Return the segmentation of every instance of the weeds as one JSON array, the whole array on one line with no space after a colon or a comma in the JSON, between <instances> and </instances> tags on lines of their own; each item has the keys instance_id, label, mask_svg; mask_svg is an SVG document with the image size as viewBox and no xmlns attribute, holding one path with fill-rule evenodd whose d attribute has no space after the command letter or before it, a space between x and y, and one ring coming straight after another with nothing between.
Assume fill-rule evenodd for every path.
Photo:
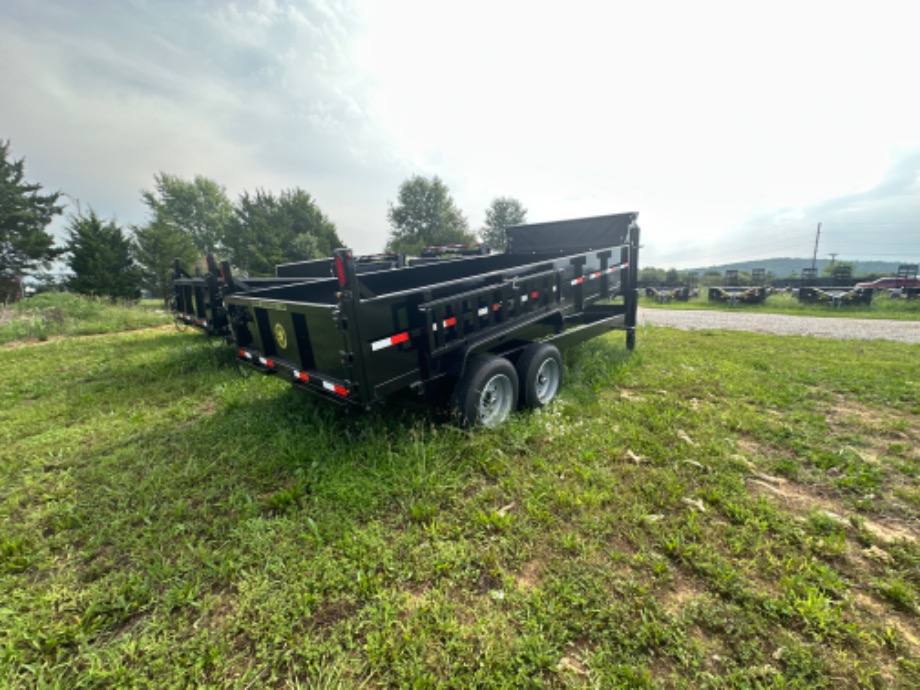
<instances>
[{"instance_id":1,"label":"weeds","mask_svg":"<svg viewBox=\"0 0 920 690\"><path fill-rule=\"evenodd\" d=\"M660 304L656 299L644 296L640 297L640 306L647 308L659 308L685 310L698 310L741 311L748 313L770 313L806 316L872 319L920 320L920 299L890 299L884 295L876 295L871 305L843 305L835 307L800 302L791 295L783 293L770 294L763 304L746 304L730 305L723 303L709 303L705 288L699 297L693 298L686 302L674 301Z\"/></svg>"},{"instance_id":2,"label":"weeds","mask_svg":"<svg viewBox=\"0 0 920 690\"><path fill-rule=\"evenodd\" d=\"M437 412L396 402L370 414L347 418L271 378L238 376L232 359L199 335L154 331L21 347L4 352L0 404L0 685L15 687L203 686L208 687L831 687L869 685L914 687L920 682L918 495L920 367L916 346L648 329L640 333L638 351L627 356L619 335L590 341L568 355L563 398L545 411L519 414L499 429L469 432L447 425Z\"/></svg>"},{"instance_id":3,"label":"weeds","mask_svg":"<svg viewBox=\"0 0 920 690\"><path fill-rule=\"evenodd\" d=\"M109 300L93 298L71 293L41 293L6 307L0 306L0 345L16 341L46 341L53 337L73 335L86 335L118 332L167 324L172 319L164 312L153 309L148 305L136 306L129 303L114 303Z\"/></svg>"}]
</instances>

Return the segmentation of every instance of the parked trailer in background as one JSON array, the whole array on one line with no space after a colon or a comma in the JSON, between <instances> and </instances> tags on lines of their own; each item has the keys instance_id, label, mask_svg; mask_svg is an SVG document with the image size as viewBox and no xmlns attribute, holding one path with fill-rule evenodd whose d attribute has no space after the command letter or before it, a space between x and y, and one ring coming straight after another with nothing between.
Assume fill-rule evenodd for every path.
<instances>
[{"instance_id":1,"label":"parked trailer in background","mask_svg":"<svg viewBox=\"0 0 920 690\"><path fill-rule=\"evenodd\" d=\"M421 251L419 257L408 259L406 265L413 266L426 265L436 263L441 263L445 261L469 258L477 256L490 255L491 249L484 243L473 243L471 244L458 244L424 247Z\"/></svg>"},{"instance_id":2,"label":"parked trailer in background","mask_svg":"<svg viewBox=\"0 0 920 690\"><path fill-rule=\"evenodd\" d=\"M398 391L409 388L432 399L450 398L452 409L461 423L496 426L518 406L541 407L556 397L562 381L561 349L618 328L625 332L627 348L635 347L639 231L635 213L512 227L507 230L509 246L505 253L360 275L350 250L335 251L335 278L232 294L226 297L239 362L265 374L281 376L294 386L339 404L366 409Z\"/></svg>"},{"instance_id":3,"label":"parked trailer in background","mask_svg":"<svg viewBox=\"0 0 920 690\"><path fill-rule=\"evenodd\" d=\"M749 304L760 304L764 303L768 295L768 288L761 286L749 287L745 287L723 286L725 287L710 287L708 291L708 300L711 302L720 302L732 305L740 303Z\"/></svg>"},{"instance_id":4,"label":"parked trailer in background","mask_svg":"<svg viewBox=\"0 0 920 690\"><path fill-rule=\"evenodd\" d=\"M751 280L757 285L740 286L739 270L731 269L725 271L725 286L710 287L708 291L708 301L713 302L719 302L733 305L741 303L746 304L763 304L770 293L769 289L764 285L765 277L765 270L761 268L752 269Z\"/></svg>"},{"instance_id":5,"label":"parked trailer in background","mask_svg":"<svg viewBox=\"0 0 920 690\"><path fill-rule=\"evenodd\" d=\"M802 286L796 293L796 297L800 302L826 304L835 307L843 305L871 305L873 297L873 290L869 288L851 287L853 286L833 287Z\"/></svg>"},{"instance_id":6,"label":"parked trailer in background","mask_svg":"<svg viewBox=\"0 0 920 690\"><path fill-rule=\"evenodd\" d=\"M672 301L689 301L694 292L689 286L680 286L676 287L658 287L660 288L649 287L645 288L645 292L646 296L654 299L659 303L668 303Z\"/></svg>"}]
</instances>

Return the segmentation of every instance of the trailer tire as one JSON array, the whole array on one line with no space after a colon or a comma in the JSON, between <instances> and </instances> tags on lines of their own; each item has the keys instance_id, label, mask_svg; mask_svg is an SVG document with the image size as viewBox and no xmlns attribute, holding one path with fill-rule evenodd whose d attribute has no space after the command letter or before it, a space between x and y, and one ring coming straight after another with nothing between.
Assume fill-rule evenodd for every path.
<instances>
[{"instance_id":1,"label":"trailer tire","mask_svg":"<svg viewBox=\"0 0 920 690\"><path fill-rule=\"evenodd\" d=\"M518 393L518 377L514 366L505 358L494 356L480 356L470 360L465 372L457 382L452 397L451 406L454 417L461 426L468 427L480 425L490 428L495 427L504 422L517 407Z\"/></svg>"},{"instance_id":2,"label":"trailer tire","mask_svg":"<svg viewBox=\"0 0 920 690\"><path fill-rule=\"evenodd\" d=\"M522 407L531 408L542 408L556 398L561 387L563 374L562 360L559 350L553 345L546 343L535 343L526 347L518 359L516 367L520 384L520 399Z\"/></svg>"}]
</instances>

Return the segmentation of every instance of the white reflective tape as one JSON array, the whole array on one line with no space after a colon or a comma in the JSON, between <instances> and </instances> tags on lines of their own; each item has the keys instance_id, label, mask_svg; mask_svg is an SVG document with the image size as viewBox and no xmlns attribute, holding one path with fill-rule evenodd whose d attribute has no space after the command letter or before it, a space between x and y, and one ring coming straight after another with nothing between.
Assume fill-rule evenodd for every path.
<instances>
[{"instance_id":1,"label":"white reflective tape","mask_svg":"<svg viewBox=\"0 0 920 690\"><path fill-rule=\"evenodd\" d=\"M479 309L477 313L479 316L483 316L487 315L489 310L487 307L482 307L484 308Z\"/></svg>"},{"instance_id":2,"label":"white reflective tape","mask_svg":"<svg viewBox=\"0 0 920 690\"><path fill-rule=\"evenodd\" d=\"M327 381L323 381L322 384L324 389L328 390L332 392L335 392L335 385Z\"/></svg>"},{"instance_id":3,"label":"white reflective tape","mask_svg":"<svg viewBox=\"0 0 920 690\"><path fill-rule=\"evenodd\" d=\"M390 346L390 338L386 338L384 339L372 342L371 345L372 351L377 351L386 347Z\"/></svg>"},{"instance_id":4,"label":"white reflective tape","mask_svg":"<svg viewBox=\"0 0 920 690\"><path fill-rule=\"evenodd\" d=\"M438 325L437 323L433 323L432 325L432 329L433 331L437 331L438 329Z\"/></svg>"},{"instance_id":5,"label":"white reflective tape","mask_svg":"<svg viewBox=\"0 0 920 690\"><path fill-rule=\"evenodd\" d=\"M528 301L528 296L526 295L522 295L520 301L523 303Z\"/></svg>"},{"instance_id":6,"label":"white reflective tape","mask_svg":"<svg viewBox=\"0 0 920 690\"><path fill-rule=\"evenodd\" d=\"M552 290L553 292L557 292L557 287L555 286L553 286Z\"/></svg>"},{"instance_id":7,"label":"white reflective tape","mask_svg":"<svg viewBox=\"0 0 920 690\"><path fill-rule=\"evenodd\" d=\"M259 356L258 360L260 364L264 366L267 365L267 361L264 357L260 356Z\"/></svg>"}]
</instances>

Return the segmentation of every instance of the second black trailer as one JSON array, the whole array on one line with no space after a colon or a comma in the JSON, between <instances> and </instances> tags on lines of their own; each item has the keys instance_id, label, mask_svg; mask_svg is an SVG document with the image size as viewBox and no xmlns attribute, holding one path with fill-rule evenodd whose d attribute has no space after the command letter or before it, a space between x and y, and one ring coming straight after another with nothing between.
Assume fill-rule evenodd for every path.
<instances>
[{"instance_id":1,"label":"second black trailer","mask_svg":"<svg viewBox=\"0 0 920 690\"><path fill-rule=\"evenodd\" d=\"M615 329L624 330L628 349L635 345L639 232L635 213L512 227L508 229L509 248L507 253L360 275L350 250L335 251L335 278L273 287L225 296L240 363L269 375L283 376L294 386L341 404L366 408L407 387L434 397L447 391L460 422L493 426L504 420L519 403L533 407L546 404L558 394L562 376L560 349Z\"/></svg>"}]
</instances>

